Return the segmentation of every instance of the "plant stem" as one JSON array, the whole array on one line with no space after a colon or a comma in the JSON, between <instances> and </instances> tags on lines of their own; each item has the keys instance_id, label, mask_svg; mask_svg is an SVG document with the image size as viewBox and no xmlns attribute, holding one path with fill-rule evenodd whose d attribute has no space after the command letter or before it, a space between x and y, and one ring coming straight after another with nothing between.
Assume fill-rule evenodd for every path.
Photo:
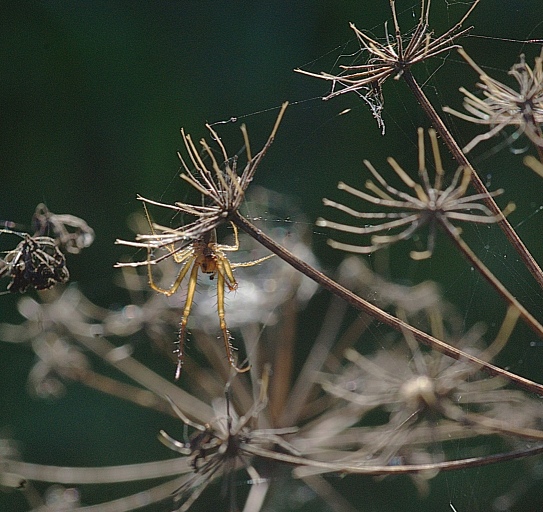
<instances>
[{"instance_id":1,"label":"plant stem","mask_svg":"<svg viewBox=\"0 0 543 512\"><path fill-rule=\"evenodd\" d=\"M273 240L236 211L230 214L229 220L237 226L294 268L313 280L320 285L344 300L355 308L368 314L377 320L382 322L400 332L408 331L420 342L448 356L458 360L466 360L475 364L491 375L495 375L504 377L515 383L522 388L543 396L543 385L534 382L491 364L454 347L434 337L415 328L356 295L299 258Z\"/></svg>"},{"instance_id":2,"label":"plant stem","mask_svg":"<svg viewBox=\"0 0 543 512\"><path fill-rule=\"evenodd\" d=\"M176 458L157 461L124 465L92 467L67 467L37 464L5 459L3 463L9 470L15 473L21 473L27 480L66 484L76 484L80 485L91 484L115 484L123 482L129 482L187 474L193 473L189 458ZM170 492L175 492L175 486Z\"/></svg>"},{"instance_id":3,"label":"plant stem","mask_svg":"<svg viewBox=\"0 0 543 512\"><path fill-rule=\"evenodd\" d=\"M543 272L533 257L509 222L505 217L473 167L440 117L416 80L409 69L406 69L402 75L411 90L422 108L460 166L471 171L471 179L472 183L479 193L485 194L484 201L493 214L500 218L498 224L523 261L530 272L543 289Z\"/></svg>"},{"instance_id":4,"label":"plant stem","mask_svg":"<svg viewBox=\"0 0 543 512\"><path fill-rule=\"evenodd\" d=\"M104 337L90 336L82 333L86 330L82 325L71 330L77 342L91 351L108 363L158 397L163 397L165 404L168 397L189 416L204 424L210 422L214 417L214 412L211 406L200 400L171 382L159 376L143 364L132 357L125 347L117 347L111 343Z\"/></svg>"},{"instance_id":5,"label":"plant stem","mask_svg":"<svg viewBox=\"0 0 543 512\"><path fill-rule=\"evenodd\" d=\"M457 229L447 222L440 222L440 224L469 262L474 266L508 303L518 309L520 315L529 326L540 338L543 338L543 327L524 307L484 264L471 249L458 233Z\"/></svg>"},{"instance_id":6,"label":"plant stem","mask_svg":"<svg viewBox=\"0 0 543 512\"><path fill-rule=\"evenodd\" d=\"M338 462L330 461L315 460L285 453L274 452L249 444L243 444L242 448L244 451L263 458L270 458L297 466L294 473L299 477L314 473L316 467L331 472L354 474L383 475L418 473L426 471L449 471L483 466L527 457L543 453L543 446L539 445L535 447L525 448L515 451L484 456L422 464L415 464L392 466L370 466L366 461L362 462L356 461L351 465L347 460Z\"/></svg>"}]
</instances>

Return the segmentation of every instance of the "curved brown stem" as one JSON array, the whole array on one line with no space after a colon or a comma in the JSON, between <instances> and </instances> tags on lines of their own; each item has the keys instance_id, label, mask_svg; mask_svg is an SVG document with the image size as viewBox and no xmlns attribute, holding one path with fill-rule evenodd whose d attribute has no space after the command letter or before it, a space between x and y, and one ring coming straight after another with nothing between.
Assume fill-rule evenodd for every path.
<instances>
[{"instance_id":1,"label":"curved brown stem","mask_svg":"<svg viewBox=\"0 0 543 512\"><path fill-rule=\"evenodd\" d=\"M408 331L420 342L448 356L458 360L466 360L472 362L491 375L501 376L515 383L520 387L537 394L543 397L543 385L537 383L491 364L452 346L434 337L415 328L356 295L299 258L273 240L236 211L231 214L229 220L294 268L313 280L320 285L344 300L357 309L369 314L374 318L401 332Z\"/></svg>"},{"instance_id":2,"label":"curved brown stem","mask_svg":"<svg viewBox=\"0 0 543 512\"><path fill-rule=\"evenodd\" d=\"M483 276L497 291L508 303L518 309L520 316L539 337L543 339L543 327L524 307L484 264L471 249L465 241L461 237L455 228L447 222L441 222L440 224L452 240L466 258Z\"/></svg>"},{"instance_id":3,"label":"curved brown stem","mask_svg":"<svg viewBox=\"0 0 543 512\"><path fill-rule=\"evenodd\" d=\"M353 474L383 475L417 473L431 470L448 471L478 467L527 457L543 453L543 446L539 445L533 448L485 456L422 464L391 466L372 466L368 464L359 462L352 464L339 462L319 461L298 456L280 453L264 449L255 445L243 444L242 449L246 452L265 458L270 458L297 466L296 475L301 477L308 473L323 472L333 472Z\"/></svg>"}]
</instances>

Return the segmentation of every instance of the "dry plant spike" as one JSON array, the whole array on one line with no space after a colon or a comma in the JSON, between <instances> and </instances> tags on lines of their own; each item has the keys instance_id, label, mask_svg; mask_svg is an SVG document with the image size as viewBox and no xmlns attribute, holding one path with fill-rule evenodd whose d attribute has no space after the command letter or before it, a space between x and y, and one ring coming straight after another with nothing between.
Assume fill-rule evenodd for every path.
<instances>
[{"instance_id":1,"label":"dry plant spike","mask_svg":"<svg viewBox=\"0 0 543 512\"><path fill-rule=\"evenodd\" d=\"M477 65L473 59L460 47L457 51L475 71L479 76L480 81L476 86L482 91L484 98L479 97L462 87L459 91L464 94L464 108L469 113L463 113L448 107L443 107L445 112L472 123L489 126L489 131L477 136L462 149L467 154L476 147L480 142L488 140L509 126L516 127L516 131L507 139L512 143L524 133L535 146L542 161L543 159L543 135L541 127L543 120L543 48L540 55L536 57L533 69L526 64L524 55L520 55L520 61L512 66L508 74L514 78L519 86L517 91L491 77Z\"/></svg>"},{"instance_id":2,"label":"dry plant spike","mask_svg":"<svg viewBox=\"0 0 543 512\"><path fill-rule=\"evenodd\" d=\"M525 157L524 156L523 163L541 177L543 178L543 163L541 162L531 155L529 155Z\"/></svg>"},{"instance_id":3,"label":"dry plant spike","mask_svg":"<svg viewBox=\"0 0 543 512\"><path fill-rule=\"evenodd\" d=\"M9 276L11 280L6 289L13 293L19 292L24 294L30 287L39 290L45 290L68 281L70 276L66 263L65 252L77 254L83 249L91 245L94 239L94 232L83 219L69 214L55 214L49 211L45 204L39 203L32 218L33 235L8 229L16 224L4 220L5 229L0 229L0 233L15 235L22 239L15 248L6 252L4 257L0 258L0 277Z\"/></svg>"},{"instance_id":4,"label":"dry plant spike","mask_svg":"<svg viewBox=\"0 0 543 512\"><path fill-rule=\"evenodd\" d=\"M381 89L384 82L391 76L395 79L399 79L412 65L419 63L457 47L456 40L467 33L471 28L462 29L462 26L480 0L476 0L457 24L438 37L433 37L433 31L429 29L429 16L431 0L421 0L419 21L411 35L407 36L402 35L397 18L396 5L395 0L390 0L390 5L394 26L394 36L386 33L386 42L381 42L371 37L350 22L350 27L355 33L361 47L360 53L367 53L366 63L359 65L346 65L340 66L344 71L337 75L323 72L319 74L297 69L295 71L303 74L332 82L332 91L322 99L327 100L344 93L355 92L369 105L384 134L384 125L380 114L382 109L383 99Z\"/></svg>"}]
</instances>

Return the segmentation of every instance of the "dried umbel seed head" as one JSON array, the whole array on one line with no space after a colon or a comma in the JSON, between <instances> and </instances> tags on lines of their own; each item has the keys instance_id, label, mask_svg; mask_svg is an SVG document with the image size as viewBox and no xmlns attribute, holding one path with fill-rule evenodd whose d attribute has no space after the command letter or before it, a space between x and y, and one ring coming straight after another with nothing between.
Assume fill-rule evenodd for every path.
<instances>
[{"instance_id":1,"label":"dried umbel seed head","mask_svg":"<svg viewBox=\"0 0 543 512\"><path fill-rule=\"evenodd\" d=\"M117 240L119 244L150 249L160 249L173 244L186 244L211 232L237 212L245 198L246 191L253 179L258 166L273 142L288 103L284 102L266 143L258 153L252 154L246 125L241 126L246 152L246 162L242 169L237 156L229 157L221 138L210 125L206 126L217 146L222 160L217 160L215 151L204 138L199 141L202 149L198 149L191 136L182 129L181 131L188 159L178 152L184 171L180 177L190 184L201 196L205 204L189 204L177 201L174 205L155 201L137 196L145 204L155 205L170 209L182 215L186 214L197 219L176 229L153 224L152 234L138 234L136 242ZM141 262L145 266L148 262Z\"/></svg>"},{"instance_id":2,"label":"dried umbel seed head","mask_svg":"<svg viewBox=\"0 0 543 512\"><path fill-rule=\"evenodd\" d=\"M418 260L431 257L435 246L435 226L440 223L447 231L458 232L452 221L470 222L484 224L490 224L501 220L502 216L495 215L480 201L489 195L494 196L502 194L504 190L499 190L485 194L467 195L471 174L470 169L460 168L454 173L447 187L443 187L445 176L435 130L429 130L435 169L435 180L430 182L425 155L424 132L420 127L418 133L418 174L419 182L414 181L393 157L386 159L392 169L411 192L405 192L392 187L370 162L365 159L364 163L377 182L367 180L365 185L368 192L361 191L342 182L338 183L338 188L368 203L383 207L383 212L359 211L328 199L323 199L323 203L358 219L364 219L364 226L337 223L320 218L316 222L318 226L358 235L371 235L369 245L353 245L332 240L328 242L332 247L350 252L368 254L399 241L411 238L416 231L425 226L430 226L426 249L422 251L411 251L411 257ZM510 203L504 211L504 215L514 210L514 204Z\"/></svg>"},{"instance_id":3,"label":"dried umbel seed head","mask_svg":"<svg viewBox=\"0 0 543 512\"><path fill-rule=\"evenodd\" d=\"M415 410L422 407L434 407L438 399L433 379L426 375L418 375L408 380L401 385L398 391L399 397L410 407Z\"/></svg>"},{"instance_id":4,"label":"dried umbel seed head","mask_svg":"<svg viewBox=\"0 0 543 512\"><path fill-rule=\"evenodd\" d=\"M297 428L265 429L258 428L259 418L268 403L268 386L271 369L265 364L258 394L249 409L239 414L231 400L231 381L225 386L225 398L213 400L213 407L217 415L209 424L202 424L191 421L178 406L169 399L173 409L184 424L185 430L189 427L194 429L192 436L182 441L175 440L164 431L160 431L159 439L164 445L188 458L193 472L176 491L176 499L183 502L178 511L187 511L214 478L222 477L227 485L234 473L239 470L244 470L253 481L258 482L261 478L253 463L255 455L265 457L268 463L276 457L276 450L296 456L298 452L282 436L295 433ZM233 504L236 500L235 488L226 489ZM280 452L277 456L280 461Z\"/></svg>"},{"instance_id":5,"label":"dried umbel seed head","mask_svg":"<svg viewBox=\"0 0 543 512\"><path fill-rule=\"evenodd\" d=\"M476 86L482 91L484 98L479 97L462 87L460 91L465 95L463 106L468 113L459 112L449 107L444 107L443 111L472 123L489 126L489 131L477 136L462 149L465 153L469 152L482 141L490 139L509 126L516 128L515 132L507 139L511 144L523 133L535 145L541 159L543 155L543 135L541 127L543 120L543 48L540 55L536 57L533 69L526 63L524 55L520 55L520 61L512 66L508 73L516 80L518 86L514 89L491 77L477 65L461 47L458 52L479 75L480 82Z\"/></svg>"},{"instance_id":6,"label":"dried umbel seed head","mask_svg":"<svg viewBox=\"0 0 543 512\"><path fill-rule=\"evenodd\" d=\"M69 278L69 272L66 266L66 261L55 240L44 236L33 237L26 235L16 248L8 253L2 262L3 266L0 270L0 276L9 275L11 280L6 289L14 293L23 293L30 287L40 290L48 289L59 283L65 283Z\"/></svg>"},{"instance_id":7,"label":"dried umbel seed head","mask_svg":"<svg viewBox=\"0 0 543 512\"><path fill-rule=\"evenodd\" d=\"M459 22L440 36L435 37L433 32L429 27L429 16L431 0L421 0L419 22L409 36L404 36L400 29L394 0L390 0L390 4L394 26L394 36L387 32L384 43L374 39L351 23L350 27L355 33L361 48L360 52L365 60L364 64L339 66L344 71L336 75L325 73L318 74L298 69L294 71L314 77L326 80L332 83L332 91L322 99L328 99L349 92L356 92L369 106L384 135L384 124L381 115L383 101L381 89L383 83L392 75L396 80L413 65L431 58L457 47L456 40L471 29L462 29L463 24L480 0L474 2Z\"/></svg>"}]
</instances>

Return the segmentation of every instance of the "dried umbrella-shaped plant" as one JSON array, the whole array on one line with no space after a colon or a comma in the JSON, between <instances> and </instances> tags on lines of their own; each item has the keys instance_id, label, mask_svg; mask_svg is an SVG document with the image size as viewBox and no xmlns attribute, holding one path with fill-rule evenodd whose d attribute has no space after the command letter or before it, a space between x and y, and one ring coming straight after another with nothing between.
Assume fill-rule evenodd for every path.
<instances>
[{"instance_id":1,"label":"dried umbrella-shaped plant","mask_svg":"<svg viewBox=\"0 0 543 512\"><path fill-rule=\"evenodd\" d=\"M92 387L103 384L100 390L131 401L141 406L153 407L165 413L161 397L170 396L187 430L191 428L196 431L181 444L163 435L167 445L180 452L185 457L146 464L105 468L72 468L59 473L56 468L36 465L10 466L0 476L5 481L8 475L16 483L22 480L14 476L22 473L28 478L69 484L86 482L111 483L162 476L180 475L170 482L145 491L146 503L171 498L172 493L179 497L181 510L188 508L208 486L220 476L232 503L236 500L237 470L246 469L252 482L247 510L259 510L254 500L265 500L269 483L267 477L275 465L255 460L251 450L257 450L259 457L273 459L277 450L294 455L298 452L282 441L284 435L294 433L297 429L278 427L270 418L268 411L268 380L274 379L273 394L277 395L278 384L285 384L284 372L289 365L282 364L271 376L266 363L262 371L255 345L249 352L252 357L251 375L233 377L221 350L210 336L198 336L198 342L214 371L190 365L194 378L189 381L194 393L190 395L152 372L131 358L129 344L116 348L99 335L126 336L144 328L143 318L162 329L163 318L167 312L156 308L156 300L165 298L156 295L143 303L139 302L126 306L126 314L133 320L122 328L121 312L103 310L89 303L73 286L55 299L51 293L41 298L51 300L49 304L40 304L27 298L20 310L29 320L21 326L0 325L1 338L20 343L32 341L33 348L39 347L40 367L54 363L55 368L49 368L50 377L53 372L64 380L76 379ZM55 361L58 342L74 350L76 340L143 386L146 390L107 378L91 371L87 363L84 368L71 366L75 358L67 358L68 352L58 354L63 359ZM308 300L306 285L301 283L298 275L287 266L274 262L277 271L268 278L271 285L277 279L277 287L284 287L283 299L269 297L275 310L281 309L279 303L296 297L296 310ZM93 510L132 510L142 506L141 493L96 506ZM298 235L306 223L291 228L287 243L295 240L301 245ZM138 280L139 285L131 278L131 290L145 291L147 287L143 279ZM278 343L258 343L260 349L277 350ZM305 408L288 408L291 415L300 416ZM228 381L228 399L224 400L224 378ZM274 195L272 208L278 208L279 199ZM201 401L203 396L208 396L212 407ZM286 356L283 351L277 358L283 363ZM125 268L131 274L142 269ZM256 322L250 314L245 322ZM285 326L286 332L292 328L288 321ZM256 327L250 326L249 331L254 332ZM259 201L266 199L259 193Z\"/></svg>"},{"instance_id":2,"label":"dried umbrella-shaped plant","mask_svg":"<svg viewBox=\"0 0 543 512\"><path fill-rule=\"evenodd\" d=\"M7 286L7 290L14 293L24 293L30 288L41 290L49 289L57 284L66 282L69 278L69 272L66 266L66 260L57 243L53 238L46 236L32 236L28 234L8 231L23 238L16 248L8 252L0 263L0 277L7 275L12 279Z\"/></svg>"},{"instance_id":3,"label":"dried umbrella-shaped plant","mask_svg":"<svg viewBox=\"0 0 543 512\"><path fill-rule=\"evenodd\" d=\"M365 356L351 348L346 350L345 357L349 361L339 373L320 375L323 389L335 396L359 407L361 421L355 426L328 440L331 447L351 444L354 451L343 460L347 463L363 460L372 460L373 464L416 464L446 460L451 455L446 449L446 444L455 440L495 434L519 436L539 441L543 436L539 428L543 411L538 401L529 401L520 391L505 389L507 381L497 378L489 378L480 373L478 367L462 361L455 361L434 351L424 351L408 333L404 333L405 344L381 340L382 348L371 356ZM444 333L443 319L439 310L427 311L434 334L465 350L480 351L480 358L491 360L502 350L515 326L518 312L510 308L495 341L485 349L481 349L482 326L476 325L456 341ZM437 468L412 476L423 495L428 492L428 479L437 475ZM386 420L380 425L375 424L375 415L366 420L366 414L378 409ZM313 468L296 469L296 474L308 474Z\"/></svg>"},{"instance_id":4,"label":"dried umbrella-shaped plant","mask_svg":"<svg viewBox=\"0 0 543 512\"><path fill-rule=\"evenodd\" d=\"M278 451L276 446L270 451L260 445L262 440L270 441L277 445L281 445L280 431L263 433L260 429L251 430L252 424L251 418L256 419L262 413L265 400L261 397L252 401L253 407L242 409L249 412L246 418L239 418L233 413L227 400L226 413L221 411L221 417L204 419L197 423L188 419L185 413L178 414L184 423L196 429L196 435L186 443L180 443L166 435L162 436L172 448L178 448L181 453L189 456L179 461L163 461L167 464L142 465L136 469L139 475L144 474L144 479L167 475L154 470L169 467L169 475L184 472L181 483L172 481L173 490L180 488L190 494L189 501L195 499L199 493L200 484L205 486L209 480L222 469L235 469L238 462L244 467L249 464L242 453L245 449L247 454L272 458L296 465L319 466L318 461L301 458L293 451L283 445L283 452ZM194 146L187 135L185 139L190 157L199 175L190 173L186 165L184 177L210 201L204 206L193 206L180 203L174 206L166 205L141 198L146 204L157 204L185 213L190 213L198 217L197 221L184 228L173 229L154 225L152 235L144 235L136 242L127 244L145 248L150 252L147 260L132 266L144 265L150 272L152 265L172 256L189 266L196 270L205 270L208 259L198 266L193 252L187 259L181 258L188 244L193 244L205 240L208 245L197 254L206 258L215 256L220 247L209 247L213 242L211 236L213 229L220 223L231 221L237 225L243 221L236 214L243 197L245 189L252 178L245 179L242 186L235 169L238 162L234 159L229 160L219 139L217 139L225 160L225 164L217 165L208 147L204 144L204 151L212 162L212 169L201 168L202 161L200 155L194 150ZM168 391L182 393L183 390L167 388L168 382L163 381L142 365L131 359L125 347L112 348L105 340L96 337L96 331L88 326L83 336L80 324L74 327L74 335L84 338L87 347L99 354L104 360L126 370L126 374L141 383L153 383L149 388L164 395ZM388 473L415 471L437 469L439 465L422 465L402 468L385 465L379 467L366 465L357 460L351 465L345 460L325 461L320 466L326 470L369 474ZM413 384L408 393L404 393L407 398L411 397L411 403L427 405L438 401L424 379ZM427 56L432 43L431 35L427 30L427 21L430 2L422 1L421 20L415 32L421 30L420 35L412 38L408 46L412 45L422 48L421 43L425 43ZM127 477L134 479L135 467L128 467L124 472L119 468L91 468L95 478L109 478L113 481L117 481L121 472ZM411 199L421 199L420 190L428 200L426 184L437 193L448 191L441 189L442 177L437 176L432 187L426 175L426 183L413 187L404 181L415 191L415 195L405 194ZM463 192L457 195L457 199L463 197L467 190L467 179L473 171L464 165L457 173L455 178L456 182L451 190L452 194L464 188ZM146 504L154 501L156 495L152 490L135 496L131 502L139 506L144 499ZM394 72L396 77L409 74L408 67L419 60L412 59L412 61L403 63L397 62ZM380 191L375 193L377 199L394 200L392 191L376 177L385 190L373 187ZM73 474L85 472L71 471L75 468L64 468L59 472L54 468L41 468L42 472L62 473L64 478L73 478ZM395 2L391 0L395 23L397 47L401 49L401 38L395 14ZM499 217L495 211L488 212L474 206L482 215L465 213L470 216ZM443 39L443 44L452 42L458 34L453 29L447 33L450 39ZM192 403L186 395L180 395L186 412ZM166 255L153 259L153 251L162 249L167 251ZM376 95L380 94L381 81L370 85ZM13 464L12 468L20 468L31 472L31 465ZM335 421L342 421L341 415L331 410L330 414ZM258 155L262 156L271 142L275 129L265 147ZM449 214L462 214L462 210L448 209ZM115 502L116 510L121 510L121 506L127 507L126 500L124 505ZM181 281L185 266L175 279ZM394 42L390 43L384 47L394 50ZM402 216L386 218L392 220L403 220ZM323 428L325 435L330 436L330 429ZM510 308L511 315L517 314L518 310ZM163 497L168 494L163 486L161 491ZM449 469L456 467L453 460L449 465ZM424 251L414 257L425 257ZM474 200L474 196L467 196L465 200ZM405 197L398 195L399 200L407 201ZM493 359L487 354L483 353L485 359ZM102 510L99 505L89 509ZM205 254L205 250L211 250L212 255ZM457 217L452 220L470 220ZM454 227L454 233L458 234L459 229ZM259 476L247 469L250 475ZM249 161L253 160L248 149ZM434 55L439 53L436 45ZM294 407L290 407L293 412L298 410ZM74 322L75 318L70 318L69 322ZM466 461L458 461L467 466ZM457 364L463 366L464 360ZM178 403L173 397L171 402ZM487 459L492 462L499 459ZM444 217L448 220L454 217ZM8 463L7 470L11 469ZM325 421L322 426L327 426ZM244 376L236 376L240 379Z\"/></svg>"},{"instance_id":5,"label":"dried umbrella-shaped plant","mask_svg":"<svg viewBox=\"0 0 543 512\"><path fill-rule=\"evenodd\" d=\"M523 428L541 421L541 407L535 402L526 401L522 393L515 390L505 390L508 381L498 378L489 378L479 372L479 368L463 361L456 361L435 351L424 351L408 333L404 333L405 345L386 346L373 357L367 357L352 349L346 351L345 356L350 363L339 376L328 375L322 379L324 389L336 396L368 408L384 406L394 413L390 415L388 427L383 430L388 433L379 445L364 446L365 451L390 451L393 446L390 442L390 437L402 436L399 430L413 427L418 420L424 420L439 425L442 418L476 430L470 432L462 431L463 437L480 435L481 429L522 436L526 438L543 439L542 431L529 428ZM451 343L466 350L477 351L482 359L490 360L496 357L506 344L516 324L518 313L514 308L509 308L498 334L492 344L483 349L481 345L482 326L477 325ZM520 405L537 410L537 417L530 415L526 419L519 417L511 418L504 404ZM450 339L452 335L444 333L444 326L439 313L432 312L431 325L435 335ZM389 463L393 453L383 463Z\"/></svg>"},{"instance_id":6,"label":"dried umbrella-shaped plant","mask_svg":"<svg viewBox=\"0 0 543 512\"><path fill-rule=\"evenodd\" d=\"M367 63L358 65L345 65L340 67L345 71L337 75L322 73L318 74L298 69L294 71L332 82L332 92L323 98L327 100L338 95L354 91L362 97L370 107L384 134L384 124L381 117L382 104L381 85L391 76L398 80L405 71L414 65L441 54L457 46L454 41L468 32L470 28L462 30L462 26L480 0L476 0L458 23L438 37L434 37L432 32L429 28L429 17L431 0L422 0L420 10L420 17L417 25L410 36L405 41L399 26L396 9L396 1L390 0L390 4L394 26L394 36L386 33L386 42L382 43L371 37L351 23L350 27L354 31L361 46L361 53L368 52ZM342 87L336 90L337 85Z\"/></svg>"},{"instance_id":7,"label":"dried umbrella-shaped plant","mask_svg":"<svg viewBox=\"0 0 543 512\"><path fill-rule=\"evenodd\" d=\"M330 81L333 85L340 84L343 88L328 95L325 99L347 92L354 91L364 98L369 105L384 134L384 126L381 116L382 103L381 94L381 85L391 75L397 78L402 77L409 87L420 105L460 166L470 171L472 183L493 215L500 219L499 226L504 233L540 286L543 286L543 271L511 225L505 218L484 184L435 109L411 72L411 66L453 48L458 47L454 41L470 29L461 30L462 25L480 0L475 1L458 23L439 37L432 39L432 32L428 30L428 24L430 1L421 0L421 13L419 22L412 36L406 38L409 42L405 48L397 19L395 1L390 1L395 30L395 42L379 43L361 32L359 36L364 49L370 53L370 58L367 63L361 66L344 66L345 73L337 75L313 73L297 70L305 74ZM528 160L527 165L534 168L533 161Z\"/></svg>"},{"instance_id":8,"label":"dried umbrella-shaped plant","mask_svg":"<svg viewBox=\"0 0 543 512\"><path fill-rule=\"evenodd\" d=\"M289 322L281 322L281 334L270 332L267 341L252 340L248 349L252 365L250 374L233 375L213 338L197 339L214 370L191 366L193 379L188 382L194 391L189 393L156 374L130 356L129 344L116 347L99 334L108 334L108 316L117 316L117 312L107 312L101 323L95 321L106 312L96 311L75 288L69 288L57 303L25 306L28 323L23 326L1 326L11 332L13 342L22 343L21 333L43 339L61 335L65 342L76 341L140 385L128 384L94 373L91 379L80 379L84 383L93 387L102 382L101 390L143 406L166 412L161 397L168 396L181 412L179 416L187 427L196 431L180 443L167 435L161 436L168 446L181 453L182 457L124 466L68 468L25 463L8 456L3 462L1 479L17 483L24 479L59 483L64 485L99 484L107 485L167 477L165 482L135 494L92 506L87 510L129 511L156 502L171 499L172 493L179 496L181 511L190 506L212 481L220 477L234 507L237 470L246 470L252 482L245 510L259 510L273 499L273 488L284 495L284 480L276 477L292 466L299 468L298 476L326 496L334 495L333 501L338 507L343 497L326 481L314 472L330 472L374 474L396 474L430 472L493 463L499 460L530 455L542 450L538 447L489 456L403 465L389 465L353 452L349 432L342 433L358 421L361 408L346 401L340 405L335 397L324 398L315 392L316 379L322 366L329 372L329 361L335 359L332 348L345 317L346 306L339 301L325 315L321 332L294 386L284 394L277 389L290 384L283 371L289 358L288 346L279 343L293 327ZM68 371L56 372L63 378L73 378L88 372L88 366L80 367L77 358L59 361ZM274 373L270 373L261 362L273 361ZM396 288L390 298L394 303L403 292ZM224 401L224 376L231 391ZM285 310L295 311L299 308L285 303ZM245 332L259 332L262 327L254 326ZM341 510L354 510L348 503ZM340 280L350 280L345 274Z\"/></svg>"},{"instance_id":9,"label":"dried umbrella-shaped plant","mask_svg":"<svg viewBox=\"0 0 543 512\"><path fill-rule=\"evenodd\" d=\"M236 495L229 480L240 467L245 468L251 480L256 483L262 480L257 470L252 464L251 446L255 445L272 457L274 453L270 449L276 446L294 455L299 455L298 451L283 439L283 435L295 433L297 428L267 429L252 428L250 424L256 422L258 417L268 402L268 387L270 368L265 366L262 376L259 395L250 408L241 416L237 416L230 401L230 385L226 386L226 400L214 402L218 412L212 423L203 425L191 421L178 406L171 402L172 407L185 426L194 428L194 435L184 443L176 440L161 430L159 440L169 448L190 458L190 463L195 473L176 492L178 499L185 500L177 512L183 512L189 509L211 481L217 476L223 476L225 485L230 486L227 490L232 491L230 497L230 510L237 510Z\"/></svg>"},{"instance_id":10,"label":"dried umbrella-shaped plant","mask_svg":"<svg viewBox=\"0 0 543 512\"><path fill-rule=\"evenodd\" d=\"M464 256L485 278L508 303L518 309L522 318L539 336L543 337L543 327L509 291L483 263L460 236L461 230L452 224L453 220L476 223L493 224L515 209L514 203L509 203L499 216L494 215L486 206L478 202L488 194L466 195L470 180L469 169L457 170L449 186L442 190L444 174L435 131L429 129L436 172L435 182L431 185L425 161L424 140L423 129L418 129L418 172L422 185L413 181L393 158L387 159L390 165L405 184L414 191L415 195L408 194L390 186L367 160L365 164L382 187L381 189L371 181L366 181L366 187L373 195L359 190L340 182L338 188L345 190L353 195L378 206L401 210L397 212L362 212L327 199L323 200L325 205L333 207L356 218L382 220L385 222L360 227L328 221L322 218L317 220L317 225L358 235L372 234L370 245L353 245L330 240L329 244L335 248L345 251L368 254L401 240L409 239L420 228L426 225L431 226L426 249L422 251L411 251L410 255L414 259L423 259L432 256L435 243L435 225L438 224L453 241ZM401 230L394 234L373 234L399 228ZM501 194L504 190L498 190L489 194L495 196Z\"/></svg>"},{"instance_id":11,"label":"dried umbrella-shaped plant","mask_svg":"<svg viewBox=\"0 0 543 512\"><path fill-rule=\"evenodd\" d=\"M329 240L331 247L347 251L368 254L398 241L410 238L421 227L429 225L430 230L426 249L422 251L411 251L411 258L422 259L432 256L435 244L435 223L441 223L449 232L459 232L450 221L462 221L488 224L497 222L499 218L492 214L486 206L478 202L483 198L484 194L466 195L470 181L470 169L458 169L447 188L443 189L444 170L442 164L435 130L429 130L436 173L434 184L430 181L425 160L424 130L418 129L419 165L418 174L422 184L414 182L392 156L387 159L388 163L405 184L413 191L414 195L399 190L391 186L373 166L368 160L363 161L378 183L368 180L366 186L370 193L364 192L340 182L338 188L372 204L398 211L388 212L362 212L328 199L323 200L324 204L344 212L358 219L371 219L375 224L360 227L333 222L320 218L316 225L358 235L372 235L370 245L355 245ZM375 234L397 229L401 230L394 234ZM503 193L501 189L491 193L494 197ZM510 204L505 211L511 211L515 206Z\"/></svg>"},{"instance_id":12,"label":"dried umbrella-shaped plant","mask_svg":"<svg viewBox=\"0 0 543 512\"><path fill-rule=\"evenodd\" d=\"M535 60L535 64L533 69L526 64L524 55L520 55L520 62L512 66L508 74L518 82L518 91L506 85L491 77L478 66L461 47L458 52L478 74L481 82L476 85L483 93L484 99L480 98L463 87L459 90L465 95L464 106L468 114L457 111L449 107L444 107L444 111L469 122L489 126L489 131L477 136L462 149L467 154L482 141L487 140L496 135L509 126L517 127L516 131L508 138L508 142L513 142L524 133L535 146L538 152L540 160L543 160L543 136L541 128L543 121L543 51Z\"/></svg>"},{"instance_id":13,"label":"dried umbrella-shaped plant","mask_svg":"<svg viewBox=\"0 0 543 512\"><path fill-rule=\"evenodd\" d=\"M206 204L201 206L177 202L173 205L158 202L138 196L139 199L145 203L171 209L179 213L197 217L195 221L178 228L171 228L155 225L153 234L137 235L137 242L118 240L120 244L151 249L160 249L172 244L177 244L196 239L227 221L230 215L237 211L245 198L245 193L262 159L273 142L288 103L282 105L274 126L263 148L256 155L252 153L246 128L243 124L241 128L244 139L247 161L242 171L238 170L238 157L229 157L221 139L211 126L207 125L209 132L221 151L222 163L218 162L213 151L204 138L200 143L209 162L205 162L189 134L181 131L187 152L192 165L188 166L182 155L177 153L185 170L180 176L201 194ZM146 261L139 264L146 265Z\"/></svg>"},{"instance_id":14,"label":"dried umbrella-shaped plant","mask_svg":"<svg viewBox=\"0 0 543 512\"><path fill-rule=\"evenodd\" d=\"M39 290L45 290L68 281L69 275L64 252L78 254L82 249L91 245L94 239L94 232L83 219L73 215L61 214L54 214L42 203L37 206L32 221L34 231L33 235L5 229L0 230L0 233L15 235L22 239L14 249L7 251L6 255L0 259L0 277L8 276L12 279L7 286L7 290L14 293L25 293L30 287Z\"/></svg>"}]
</instances>

